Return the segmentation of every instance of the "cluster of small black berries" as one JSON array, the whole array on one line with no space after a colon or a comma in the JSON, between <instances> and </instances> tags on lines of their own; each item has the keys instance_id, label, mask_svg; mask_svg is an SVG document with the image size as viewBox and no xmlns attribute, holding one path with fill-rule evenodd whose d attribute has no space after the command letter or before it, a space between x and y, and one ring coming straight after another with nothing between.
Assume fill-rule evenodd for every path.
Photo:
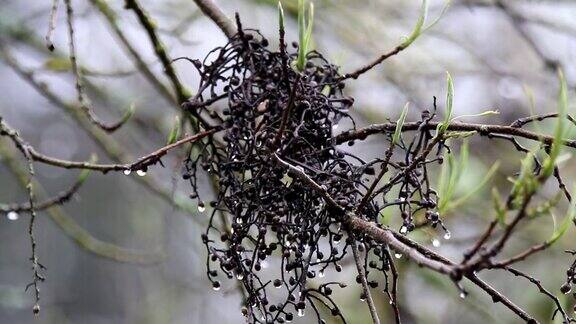
<instances>
[{"instance_id":1,"label":"cluster of small black berries","mask_svg":"<svg viewBox=\"0 0 576 324\"><path fill-rule=\"evenodd\" d=\"M565 294L569 294L572 290L572 286L576 284L576 261L574 261L566 272L566 281L560 288L561 293ZM566 252L574 256L576 256L576 251L572 250L567 250ZM573 292L573 296L576 300L576 291L574 294ZM574 307L574 311L576 312L576 304Z\"/></svg>"},{"instance_id":2,"label":"cluster of small black berries","mask_svg":"<svg viewBox=\"0 0 576 324\"><path fill-rule=\"evenodd\" d=\"M349 236L341 210L355 210L362 217L380 225L380 210L390 206L399 206L408 232L416 227L410 208L414 194L422 198L415 203L427 211L425 220L435 226L439 221L430 189L422 189L427 180L426 165L434 161L425 161L414 167L380 159L368 162L338 147L334 133L342 119L348 119L353 130L355 125L348 112L355 100L343 94L344 83L339 81L338 67L330 63L319 53L310 51L304 71L297 71L290 65L296 58L297 43L291 49L270 50L266 39L256 31L239 28L240 32L224 46L215 49L202 61L192 60L201 78L197 94L184 105L205 128L220 127L224 133L207 138L186 161L184 178L189 180L193 190L191 197L198 200L199 212L206 209L198 191L197 170L198 165L217 181L217 194L210 204L210 222L202 238L207 250L207 274L215 290L222 289L222 278L239 280L246 295L245 306L242 311L251 323L287 323L297 316L303 316L306 309L314 313L321 324L324 311L346 322L332 296L333 289L347 284L323 279L326 271L342 271L343 258L350 254L350 244L357 244L362 254L370 288L378 287L377 273L383 273L386 279L384 291L388 293L388 273L392 260L388 247L360 234ZM383 197L383 208L370 198L366 201L361 211L356 210L368 188L377 167L398 169L400 176L385 189L373 194ZM341 207L340 212L331 208L322 195L308 183L290 175L284 165L278 163L274 156L293 166L317 184ZM408 147L401 142L409 157L417 155L431 135L423 131ZM399 185L399 197L388 203L385 195ZM401 170L410 167L403 176Z\"/></svg>"}]
</instances>

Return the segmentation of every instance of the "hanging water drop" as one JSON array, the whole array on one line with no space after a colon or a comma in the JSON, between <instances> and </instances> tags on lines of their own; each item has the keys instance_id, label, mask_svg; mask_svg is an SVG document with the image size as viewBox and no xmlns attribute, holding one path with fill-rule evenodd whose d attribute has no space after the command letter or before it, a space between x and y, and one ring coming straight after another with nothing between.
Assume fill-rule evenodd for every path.
<instances>
[{"instance_id":1,"label":"hanging water drop","mask_svg":"<svg viewBox=\"0 0 576 324\"><path fill-rule=\"evenodd\" d=\"M206 208L203 202L199 202L198 205L198 210L200 213L204 212Z\"/></svg>"},{"instance_id":2,"label":"hanging water drop","mask_svg":"<svg viewBox=\"0 0 576 324\"><path fill-rule=\"evenodd\" d=\"M298 315L299 317L303 317L305 314L305 310L303 309L299 309L298 311Z\"/></svg>"},{"instance_id":3,"label":"hanging water drop","mask_svg":"<svg viewBox=\"0 0 576 324\"><path fill-rule=\"evenodd\" d=\"M435 238L432 241L432 245L435 247L439 247L441 244L439 240Z\"/></svg>"},{"instance_id":4,"label":"hanging water drop","mask_svg":"<svg viewBox=\"0 0 576 324\"><path fill-rule=\"evenodd\" d=\"M403 256L402 255L401 253L395 253L395 258L399 259Z\"/></svg>"},{"instance_id":5,"label":"hanging water drop","mask_svg":"<svg viewBox=\"0 0 576 324\"><path fill-rule=\"evenodd\" d=\"M8 220L13 221L18 220L20 216L17 212L13 211L11 211L7 213L6 216Z\"/></svg>"},{"instance_id":6,"label":"hanging water drop","mask_svg":"<svg viewBox=\"0 0 576 324\"><path fill-rule=\"evenodd\" d=\"M19 215L18 213L14 211L11 211L6 214L7 219L11 221L15 221L19 219Z\"/></svg>"},{"instance_id":7,"label":"hanging water drop","mask_svg":"<svg viewBox=\"0 0 576 324\"><path fill-rule=\"evenodd\" d=\"M461 299L465 299L466 297L466 293L463 291L461 291L459 296Z\"/></svg>"},{"instance_id":8,"label":"hanging water drop","mask_svg":"<svg viewBox=\"0 0 576 324\"><path fill-rule=\"evenodd\" d=\"M214 283L213 281L212 287L213 285L213 290L216 291L220 290L221 286L219 281L215 281Z\"/></svg>"},{"instance_id":9,"label":"hanging water drop","mask_svg":"<svg viewBox=\"0 0 576 324\"><path fill-rule=\"evenodd\" d=\"M146 171L139 169L141 170L138 170L136 171L137 175L142 177L146 175Z\"/></svg>"},{"instance_id":10,"label":"hanging water drop","mask_svg":"<svg viewBox=\"0 0 576 324\"><path fill-rule=\"evenodd\" d=\"M321 278L325 277L325 275L324 270L320 270L318 274L318 277Z\"/></svg>"},{"instance_id":11,"label":"hanging water drop","mask_svg":"<svg viewBox=\"0 0 576 324\"><path fill-rule=\"evenodd\" d=\"M406 226L403 225L400 229L400 233L402 234L406 234L408 230Z\"/></svg>"},{"instance_id":12,"label":"hanging water drop","mask_svg":"<svg viewBox=\"0 0 576 324\"><path fill-rule=\"evenodd\" d=\"M242 273L238 273L237 272L236 277L238 280L243 280L244 278L244 274Z\"/></svg>"},{"instance_id":13,"label":"hanging water drop","mask_svg":"<svg viewBox=\"0 0 576 324\"><path fill-rule=\"evenodd\" d=\"M444 233L444 238L445 240L449 240L451 237L451 232L447 230L445 234Z\"/></svg>"},{"instance_id":14,"label":"hanging water drop","mask_svg":"<svg viewBox=\"0 0 576 324\"><path fill-rule=\"evenodd\" d=\"M123 174L127 176L131 174L131 170L129 169L127 169L123 171Z\"/></svg>"}]
</instances>

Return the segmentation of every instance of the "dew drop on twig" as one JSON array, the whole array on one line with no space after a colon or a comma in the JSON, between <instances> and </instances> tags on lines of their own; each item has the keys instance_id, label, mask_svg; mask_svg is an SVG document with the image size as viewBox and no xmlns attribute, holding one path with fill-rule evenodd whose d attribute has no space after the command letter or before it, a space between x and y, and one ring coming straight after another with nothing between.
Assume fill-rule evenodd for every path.
<instances>
[{"instance_id":1,"label":"dew drop on twig","mask_svg":"<svg viewBox=\"0 0 576 324\"><path fill-rule=\"evenodd\" d=\"M14 211L11 211L6 214L7 219L11 221L15 221L19 219L19 217L20 217L18 213Z\"/></svg>"},{"instance_id":2,"label":"dew drop on twig","mask_svg":"<svg viewBox=\"0 0 576 324\"><path fill-rule=\"evenodd\" d=\"M198 202L198 210L200 213L204 212L206 208L204 204L205 203L200 202L199 204Z\"/></svg>"}]
</instances>

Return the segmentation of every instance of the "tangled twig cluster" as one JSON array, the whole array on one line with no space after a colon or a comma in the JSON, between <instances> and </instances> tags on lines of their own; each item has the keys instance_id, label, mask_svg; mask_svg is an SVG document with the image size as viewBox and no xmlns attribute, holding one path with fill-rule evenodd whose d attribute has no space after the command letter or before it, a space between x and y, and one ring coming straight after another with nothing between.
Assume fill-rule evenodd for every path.
<instances>
[{"instance_id":1,"label":"tangled twig cluster","mask_svg":"<svg viewBox=\"0 0 576 324\"><path fill-rule=\"evenodd\" d=\"M239 33L224 46L215 49L202 61L192 60L202 79L197 93L184 107L197 116L208 116L225 129L222 147L216 137L206 140L199 153L187 160L184 176L192 185L194 198L198 197L201 211L205 208L199 192L196 170L199 166L218 180L218 194L210 204L213 208L210 223L203 237L208 253L207 272L215 290L221 289L221 275L241 281L248 295L246 313L255 323L289 320L296 313L302 315L308 303L321 321L317 304L325 304L334 316L344 318L331 297L332 287L344 287L345 283L321 282L328 268L342 271L341 261L356 243L363 254L359 264L368 276L367 285L375 289L379 284L374 273L383 272L387 278L392 262L389 247L361 233L353 234L345 221L346 213L354 211L361 218L381 225L380 213L383 209L398 207L404 221L399 233L405 234L416 227L414 215L420 211L426 217L419 225L443 226L435 209L437 198L428 178L427 165L443 161L439 155L444 144L425 127L410 142L391 145L384 158L367 161L339 148L333 134L344 117L355 131L355 124L348 112L355 100L343 94L344 85L336 68L317 52L309 52L305 71L298 72L289 65L298 54L286 52L286 46L272 52L268 47L268 40L257 32L239 29ZM391 168L399 171L384 187L377 187L381 179ZM280 267L266 270L271 255L280 256ZM406 157L401 163L391 161L396 146ZM436 113L425 112L422 117L422 126L431 121ZM384 291L396 302L386 281ZM224 110L215 109L220 101L226 101ZM271 293L271 287L281 289L281 293ZM230 226L222 231L222 221ZM360 298L368 298L366 290ZM309 279L315 279L315 285L310 284ZM199 118L207 126L206 118ZM379 176L370 181L377 171Z\"/></svg>"}]
</instances>

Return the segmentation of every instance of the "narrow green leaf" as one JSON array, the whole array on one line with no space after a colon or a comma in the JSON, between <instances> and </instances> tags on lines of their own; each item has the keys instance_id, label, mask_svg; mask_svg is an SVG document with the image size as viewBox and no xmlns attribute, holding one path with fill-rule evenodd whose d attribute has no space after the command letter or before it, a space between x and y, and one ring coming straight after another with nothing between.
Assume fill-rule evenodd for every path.
<instances>
[{"instance_id":1,"label":"narrow green leaf","mask_svg":"<svg viewBox=\"0 0 576 324\"><path fill-rule=\"evenodd\" d=\"M89 169L85 169L81 171L78 177L77 183L80 184L81 184L87 179L91 172L91 170ZM90 163L96 163L98 159L96 154L92 154L89 160Z\"/></svg>"},{"instance_id":2,"label":"narrow green leaf","mask_svg":"<svg viewBox=\"0 0 576 324\"><path fill-rule=\"evenodd\" d=\"M392 138L392 142L393 144L397 144L399 140L401 135L401 131L406 119L407 113L409 106L409 102L407 102L404 107L398 120L396 124L396 128Z\"/></svg>"},{"instance_id":3,"label":"narrow green leaf","mask_svg":"<svg viewBox=\"0 0 576 324\"><path fill-rule=\"evenodd\" d=\"M476 131L450 131L452 132L447 132L444 134L444 138L446 139L451 138L456 138L463 139L474 135L478 132Z\"/></svg>"},{"instance_id":4,"label":"narrow green leaf","mask_svg":"<svg viewBox=\"0 0 576 324\"><path fill-rule=\"evenodd\" d=\"M498 221L501 225L505 225L506 223L506 218L507 210L505 204L502 200L499 193L498 189L494 187L493 189L492 187L492 196L494 207L496 212L496 216Z\"/></svg>"},{"instance_id":5,"label":"narrow green leaf","mask_svg":"<svg viewBox=\"0 0 576 324\"><path fill-rule=\"evenodd\" d=\"M279 27L282 30L286 29L285 28L285 21L284 10L281 1L278 1L278 3Z\"/></svg>"},{"instance_id":6,"label":"narrow green leaf","mask_svg":"<svg viewBox=\"0 0 576 324\"><path fill-rule=\"evenodd\" d=\"M306 49L306 55L310 47L310 43L311 45L313 27L314 13L314 4L310 2L308 12L308 16L305 39Z\"/></svg>"},{"instance_id":7,"label":"narrow green leaf","mask_svg":"<svg viewBox=\"0 0 576 324\"><path fill-rule=\"evenodd\" d=\"M442 134L446 131L450 122L452 118L454 93L454 87L453 80L449 72L446 72L447 80L447 93L445 107L445 118L443 122L438 125L437 133Z\"/></svg>"},{"instance_id":8,"label":"narrow green leaf","mask_svg":"<svg viewBox=\"0 0 576 324\"><path fill-rule=\"evenodd\" d=\"M419 16L412 32L408 38L399 46L402 48L406 48L412 44L420 35L422 31L423 26L427 16L428 8L427 0L423 0L421 5L420 10Z\"/></svg>"},{"instance_id":9,"label":"narrow green leaf","mask_svg":"<svg viewBox=\"0 0 576 324\"><path fill-rule=\"evenodd\" d=\"M436 19L426 27L423 29L421 33L423 33L427 31L436 25L443 16L447 11L450 6L451 2L451 0L446 0L442 9L440 13Z\"/></svg>"},{"instance_id":10,"label":"narrow green leaf","mask_svg":"<svg viewBox=\"0 0 576 324\"><path fill-rule=\"evenodd\" d=\"M574 219L574 212L575 206L571 204L570 210L560 225L554 232L551 237L547 242L550 246L553 244L563 236L570 226Z\"/></svg>"},{"instance_id":11,"label":"narrow green leaf","mask_svg":"<svg viewBox=\"0 0 576 324\"><path fill-rule=\"evenodd\" d=\"M305 56L307 51L306 45L306 30L305 0L298 0L298 17L299 39L299 44L298 55L297 59L296 66L299 71L303 71L305 66L306 60Z\"/></svg>"},{"instance_id":12,"label":"narrow green leaf","mask_svg":"<svg viewBox=\"0 0 576 324\"><path fill-rule=\"evenodd\" d=\"M568 229L571 223L575 221L576 213L576 199L572 199L569 208L565 217L563 221L560 225L554 232L551 237L547 242L547 243L551 245L555 243L559 239L563 236ZM572 193L576 189L576 185L575 183Z\"/></svg>"},{"instance_id":13,"label":"narrow green leaf","mask_svg":"<svg viewBox=\"0 0 576 324\"><path fill-rule=\"evenodd\" d=\"M551 146L549 155L543 163L542 179L545 179L552 175L556 161L560 153L563 143L563 138L567 115L568 104L567 85L563 72L559 68L558 72L560 81L560 88L558 96L558 115L557 122L554 134L554 140Z\"/></svg>"},{"instance_id":14,"label":"narrow green leaf","mask_svg":"<svg viewBox=\"0 0 576 324\"><path fill-rule=\"evenodd\" d=\"M481 113L475 114L462 115L455 117L451 120L452 122L457 120L457 119L469 117L480 117L492 115L499 115L500 113L499 111L495 110L488 110L490 111L485 111Z\"/></svg>"},{"instance_id":15,"label":"narrow green leaf","mask_svg":"<svg viewBox=\"0 0 576 324\"><path fill-rule=\"evenodd\" d=\"M127 110L125 112L120 122L120 124L124 124L125 123L134 115L135 111L135 103L131 103Z\"/></svg>"},{"instance_id":16,"label":"narrow green leaf","mask_svg":"<svg viewBox=\"0 0 576 324\"><path fill-rule=\"evenodd\" d=\"M177 140L180 136L181 129L180 127L181 121L180 123L180 118L177 116L176 116L171 130L168 137L167 141L167 145L172 144L177 141Z\"/></svg>"},{"instance_id":17,"label":"narrow green leaf","mask_svg":"<svg viewBox=\"0 0 576 324\"><path fill-rule=\"evenodd\" d=\"M468 192L463 196L454 201L455 202L450 203L449 208L453 209L461 205L476 194L479 191L488 183L494 175L499 167L500 163L499 161L496 161L490 168L479 184L473 189Z\"/></svg>"},{"instance_id":18,"label":"narrow green leaf","mask_svg":"<svg viewBox=\"0 0 576 324\"><path fill-rule=\"evenodd\" d=\"M534 159L538 148L536 148L527 153L525 158L521 162L521 169L519 175L512 185L511 195L513 199L514 206L517 207L521 205L525 198L527 196L533 193L538 187L538 183L534 174Z\"/></svg>"}]
</instances>

